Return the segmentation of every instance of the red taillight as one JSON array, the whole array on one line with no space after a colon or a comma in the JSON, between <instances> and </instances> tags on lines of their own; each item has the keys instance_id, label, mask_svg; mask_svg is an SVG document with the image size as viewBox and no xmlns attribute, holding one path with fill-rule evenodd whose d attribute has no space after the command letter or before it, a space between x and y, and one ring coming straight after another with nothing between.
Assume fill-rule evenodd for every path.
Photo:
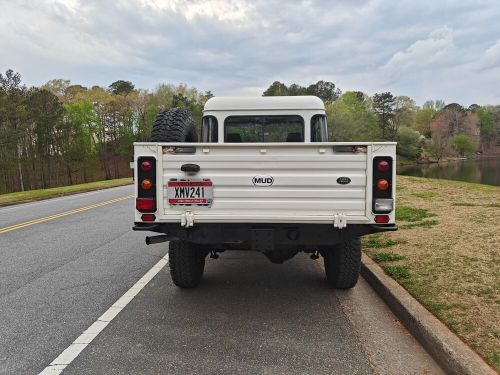
<instances>
[{"instance_id":1,"label":"red taillight","mask_svg":"<svg viewBox=\"0 0 500 375\"><path fill-rule=\"evenodd\" d=\"M386 156L377 156L373 158L372 170L373 172L372 201L372 211L376 214L385 214L392 211L394 194L393 187L393 161L392 157Z\"/></svg>"},{"instance_id":2,"label":"red taillight","mask_svg":"<svg viewBox=\"0 0 500 375\"><path fill-rule=\"evenodd\" d=\"M145 172L147 172L151 170L153 165L152 164L150 161L143 161L140 166L142 171Z\"/></svg>"},{"instance_id":3,"label":"red taillight","mask_svg":"<svg viewBox=\"0 0 500 375\"><path fill-rule=\"evenodd\" d=\"M377 165L377 169L381 172L386 172L388 171L390 166L388 162L384 160L380 161L379 161Z\"/></svg>"},{"instance_id":4,"label":"red taillight","mask_svg":"<svg viewBox=\"0 0 500 375\"><path fill-rule=\"evenodd\" d=\"M389 186L389 184L387 180L383 179L379 179L376 184L377 188L383 191L387 190Z\"/></svg>"},{"instance_id":5,"label":"red taillight","mask_svg":"<svg viewBox=\"0 0 500 375\"><path fill-rule=\"evenodd\" d=\"M153 186L153 185L152 181L148 179L145 179L141 181L141 185L142 189L146 190L150 190Z\"/></svg>"},{"instance_id":6,"label":"red taillight","mask_svg":"<svg viewBox=\"0 0 500 375\"><path fill-rule=\"evenodd\" d=\"M389 216L387 215L376 215L375 218L375 222L380 224L384 224L389 222Z\"/></svg>"},{"instance_id":7,"label":"red taillight","mask_svg":"<svg viewBox=\"0 0 500 375\"><path fill-rule=\"evenodd\" d=\"M156 217L154 214L144 214L141 216L141 220L144 221L155 221Z\"/></svg>"},{"instance_id":8,"label":"red taillight","mask_svg":"<svg viewBox=\"0 0 500 375\"><path fill-rule=\"evenodd\" d=\"M136 209L141 212L152 212L156 211L156 203L154 198L137 198L136 201Z\"/></svg>"}]
</instances>

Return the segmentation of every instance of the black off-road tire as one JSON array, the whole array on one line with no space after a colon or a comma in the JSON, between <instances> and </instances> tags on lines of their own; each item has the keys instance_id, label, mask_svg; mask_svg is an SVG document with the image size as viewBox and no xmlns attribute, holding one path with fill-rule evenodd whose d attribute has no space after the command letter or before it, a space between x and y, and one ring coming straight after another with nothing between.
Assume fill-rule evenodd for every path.
<instances>
[{"instance_id":1,"label":"black off-road tire","mask_svg":"<svg viewBox=\"0 0 500 375\"><path fill-rule=\"evenodd\" d=\"M186 110L177 108L173 108L162 112L157 115L151 131L151 142L198 142L198 137L193 119L190 113Z\"/></svg>"},{"instance_id":2,"label":"black off-road tire","mask_svg":"<svg viewBox=\"0 0 500 375\"><path fill-rule=\"evenodd\" d=\"M361 242L359 237L355 237L344 241L336 245L331 249L326 250L322 252L324 259L324 265L327 281L330 286L337 289L349 289L355 286L359 277L361 262Z\"/></svg>"},{"instance_id":3,"label":"black off-road tire","mask_svg":"<svg viewBox=\"0 0 500 375\"><path fill-rule=\"evenodd\" d=\"M194 288L200 283L202 279L207 251L187 241L169 241L169 263L171 278L175 285L181 288Z\"/></svg>"}]
</instances>

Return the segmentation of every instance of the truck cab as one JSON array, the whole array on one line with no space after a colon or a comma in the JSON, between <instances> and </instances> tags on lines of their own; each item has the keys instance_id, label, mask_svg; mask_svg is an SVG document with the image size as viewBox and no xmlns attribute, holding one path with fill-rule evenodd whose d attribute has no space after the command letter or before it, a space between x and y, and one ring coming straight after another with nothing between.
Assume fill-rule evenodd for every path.
<instances>
[{"instance_id":1,"label":"truck cab","mask_svg":"<svg viewBox=\"0 0 500 375\"><path fill-rule=\"evenodd\" d=\"M208 100L203 111L202 132L202 142L213 143L247 143L324 142L328 141L327 125L324 104L319 98L312 96L290 96L288 97L261 97L257 98L235 97L215 97Z\"/></svg>"}]
</instances>

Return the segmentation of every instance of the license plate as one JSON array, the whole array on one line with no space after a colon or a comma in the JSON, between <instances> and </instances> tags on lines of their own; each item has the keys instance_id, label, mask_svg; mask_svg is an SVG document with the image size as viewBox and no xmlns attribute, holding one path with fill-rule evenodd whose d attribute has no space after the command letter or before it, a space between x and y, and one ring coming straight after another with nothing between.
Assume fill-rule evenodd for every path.
<instances>
[{"instance_id":1,"label":"license plate","mask_svg":"<svg viewBox=\"0 0 500 375\"><path fill-rule=\"evenodd\" d=\"M167 200L170 205L202 205L204 206L211 205L213 201L213 185L212 181L208 179L196 180L182 179L184 180L172 180L167 182Z\"/></svg>"}]
</instances>

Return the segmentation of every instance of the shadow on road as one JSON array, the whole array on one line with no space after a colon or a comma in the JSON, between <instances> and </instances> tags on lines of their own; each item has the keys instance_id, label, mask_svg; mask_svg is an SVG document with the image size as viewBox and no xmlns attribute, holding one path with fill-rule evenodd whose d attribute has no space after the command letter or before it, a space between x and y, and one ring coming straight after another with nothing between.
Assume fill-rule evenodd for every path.
<instances>
[{"instance_id":1,"label":"shadow on road","mask_svg":"<svg viewBox=\"0 0 500 375\"><path fill-rule=\"evenodd\" d=\"M205 279L199 289L183 290L174 287L165 268L73 364L66 369L67 373L155 373L184 374L188 373L301 374L325 374L338 373L363 374L372 372L346 317L342 312L334 291L328 288L323 276L313 262L304 256L299 256L282 265L271 264L263 255L249 252L224 253L219 260L207 260Z\"/></svg>"}]
</instances>

